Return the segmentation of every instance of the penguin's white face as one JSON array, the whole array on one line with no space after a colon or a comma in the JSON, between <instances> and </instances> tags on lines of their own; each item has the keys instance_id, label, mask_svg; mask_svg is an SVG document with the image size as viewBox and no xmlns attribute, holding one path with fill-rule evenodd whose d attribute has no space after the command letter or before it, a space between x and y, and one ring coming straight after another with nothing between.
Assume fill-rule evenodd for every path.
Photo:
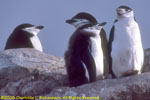
<instances>
[{"instance_id":1,"label":"penguin's white face","mask_svg":"<svg viewBox=\"0 0 150 100\"><path fill-rule=\"evenodd\" d=\"M85 32L90 33L91 33L95 35L99 35L102 28L102 26L98 26L100 25L99 24L95 25L81 29Z\"/></svg>"},{"instance_id":2,"label":"penguin's white face","mask_svg":"<svg viewBox=\"0 0 150 100\"><path fill-rule=\"evenodd\" d=\"M117 13L117 17L120 18L125 18L134 17L134 13L131 9L119 8L118 8L116 9Z\"/></svg>"},{"instance_id":3,"label":"penguin's white face","mask_svg":"<svg viewBox=\"0 0 150 100\"><path fill-rule=\"evenodd\" d=\"M32 27L23 28L22 30L27 32L35 36L40 32L40 29L36 28L36 26Z\"/></svg>"},{"instance_id":4,"label":"penguin's white face","mask_svg":"<svg viewBox=\"0 0 150 100\"><path fill-rule=\"evenodd\" d=\"M73 19L76 20L72 23L71 24L76 28L78 28L84 25L89 23L89 21L85 19Z\"/></svg>"}]
</instances>

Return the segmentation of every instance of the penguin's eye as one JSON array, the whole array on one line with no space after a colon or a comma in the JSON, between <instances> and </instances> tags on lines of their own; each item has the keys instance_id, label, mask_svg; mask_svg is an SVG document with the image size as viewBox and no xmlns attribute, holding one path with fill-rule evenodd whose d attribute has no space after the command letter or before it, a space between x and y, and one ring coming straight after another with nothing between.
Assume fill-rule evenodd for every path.
<instances>
[{"instance_id":1,"label":"penguin's eye","mask_svg":"<svg viewBox=\"0 0 150 100\"><path fill-rule=\"evenodd\" d=\"M126 11L130 12L131 10L130 9L126 9Z\"/></svg>"},{"instance_id":2,"label":"penguin's eye","mask_svg":"<svg viewBox=\"0 0 150 100\"><path fill-rule=\"evenodd\" d=\"M88 27L88 29L93 29L93 27Z\"/></svg>"}]
</instances>

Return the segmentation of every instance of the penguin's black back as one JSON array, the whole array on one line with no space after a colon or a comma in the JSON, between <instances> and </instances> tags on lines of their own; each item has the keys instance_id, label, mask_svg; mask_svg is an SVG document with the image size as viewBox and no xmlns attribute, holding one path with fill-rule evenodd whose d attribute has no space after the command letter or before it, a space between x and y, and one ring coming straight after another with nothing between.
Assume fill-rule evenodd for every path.
<instances>
[{"instance_id":1,"label":"penguin's black back","mask_svg":"<svg viewBox=\"0 0 150 100\"><path fill-rule=\"evenodd\" d=\"M70 39L69 44L68 50L65 54L65 61L67 69L69 81L71 87L73 86L77 86L88 83L89 82L85 75L85 70L83 64L83 63L85 64L87 69L89 73L90 82L96 81L96 69L95 65L94 60L90 52L90 44L91 46L89 36L84 34L80 31L82 29L78 29L78 30L74 32Z\"/></svg>"},{"instance_id":2,"label":"penguin's black back","mask_svg":"<svg viewBox=\"0 0 150 100\"><path fill-rule=\"evenodd\" d=\"M30 36L31 37L33 36L31 34L24 31L23 31L21 27L17 27L9 37L6 44L5 49L6 51L6 49L21 48L33 48L33 46L30 40Z\"/></svg>"}]
</instances>

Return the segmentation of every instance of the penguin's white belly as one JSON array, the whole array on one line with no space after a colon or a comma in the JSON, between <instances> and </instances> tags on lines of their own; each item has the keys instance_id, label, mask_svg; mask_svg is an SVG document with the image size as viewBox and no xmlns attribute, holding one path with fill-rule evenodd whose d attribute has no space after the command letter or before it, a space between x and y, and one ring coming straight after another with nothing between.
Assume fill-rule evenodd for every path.
<instances>
[{"instance_id":1,"label":"penguin's white belly","mask_svg":"<svg viewBox=\"0 0 150 100\"><path fill-rule=\"evenodd\" d=\"M120 27L120 29L118 29L116 28L114 36L114 40L112 44L112 50L111 54L112 60L112 69L114 73L117 77L121 77L125 72L132 70L138 70L140 72L142 67L144 58L143 49L141 41L140 32L138 27L136 24L134 27L134 25L131 27ZM119 27L118 25L117 27Z\"/></svg>"},{"instance_id":2,"label":"penguin's white belly","mask_svg":"<svg viewBox=\"0 0 150 100\"><path fill-rule=\"evenodd\" d=\"M122 76L125 72L132 70L138 70L140 73L141 67L142 69L143 59L143 51L141 50L142 49L138 50L139 48L135 48L133 49L127 49L120 51L122 50L118 51L120 50L117 51L117 50L114 52L112 52L112 56L113 70L114 74L118 77Z\"/></svg>"},{"instance_id":3,"label":"penguin's white belly","mask_svg":"<svg viewBox=\"0 0 150 100\"><path fill-rule=\"evenodd\" d=\"M32 44L34 49L38 50L42 52L43 51L41 43L38 37L39 36L34 36L30 38Z\"/></svg>"},{"instance_id":4,"label":"penguin's white belly","mask_svg":"<svg viewBox=\"0 0 150 100\"><path fill-rule=\"evenodd\" d=\"M95 37L92 37L90 38L91 42L91 52L95 62L96 68L96 76L99 77L100 75L100 78L103 74L103 69L104 71L103 64L103 54L101 46L101 40L99 36Z\"/></svg>"}]
</instances>

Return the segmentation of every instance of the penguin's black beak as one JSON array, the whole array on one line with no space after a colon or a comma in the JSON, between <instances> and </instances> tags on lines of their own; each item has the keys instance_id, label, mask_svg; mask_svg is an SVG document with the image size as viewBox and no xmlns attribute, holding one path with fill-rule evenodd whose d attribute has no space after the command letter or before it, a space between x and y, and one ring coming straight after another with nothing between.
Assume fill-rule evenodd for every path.
<instances>
[{"instance_id":1,"label":"penguin's black beak","mask_svg":"<svg viewBox=\"0 0 150 100\"><path fill-rule=\"evenodd\" d=\"M107 22L102 22L104 23L99 23L96 25L96 29L101 30L103 26L107 24Z\"/></svg>"},{"instance_id":2,"label":"penguin's black beak","mask_svg":"<svg viewBox=\"0 0 150 100\"><path fill-rule=\"evenodd\" d=\"M99 26L103 26L107 24L107 22L103 22L99 24L97 25Z\"/></svg>"},{"instance_id":3,"label":"penguin's black beak","mask_svg":"<svg viewBox=\"0 0 150 100\"><path fill-rule=\"evenodd\" d=\"M69 19L71 20L66 20L66 23L71 24L77 21L73 19Z\"/></svg>"},{"instance_id":4,"label":"penguin's black beak","mask_svg":"<svg viewBox=\"0 0 150 100\"><path fill-rule=\"evenodd\" d=\"M43 30L44 26L36 26L36 28L41 30L42 28Z\"/></svg>"}]
</instances>

